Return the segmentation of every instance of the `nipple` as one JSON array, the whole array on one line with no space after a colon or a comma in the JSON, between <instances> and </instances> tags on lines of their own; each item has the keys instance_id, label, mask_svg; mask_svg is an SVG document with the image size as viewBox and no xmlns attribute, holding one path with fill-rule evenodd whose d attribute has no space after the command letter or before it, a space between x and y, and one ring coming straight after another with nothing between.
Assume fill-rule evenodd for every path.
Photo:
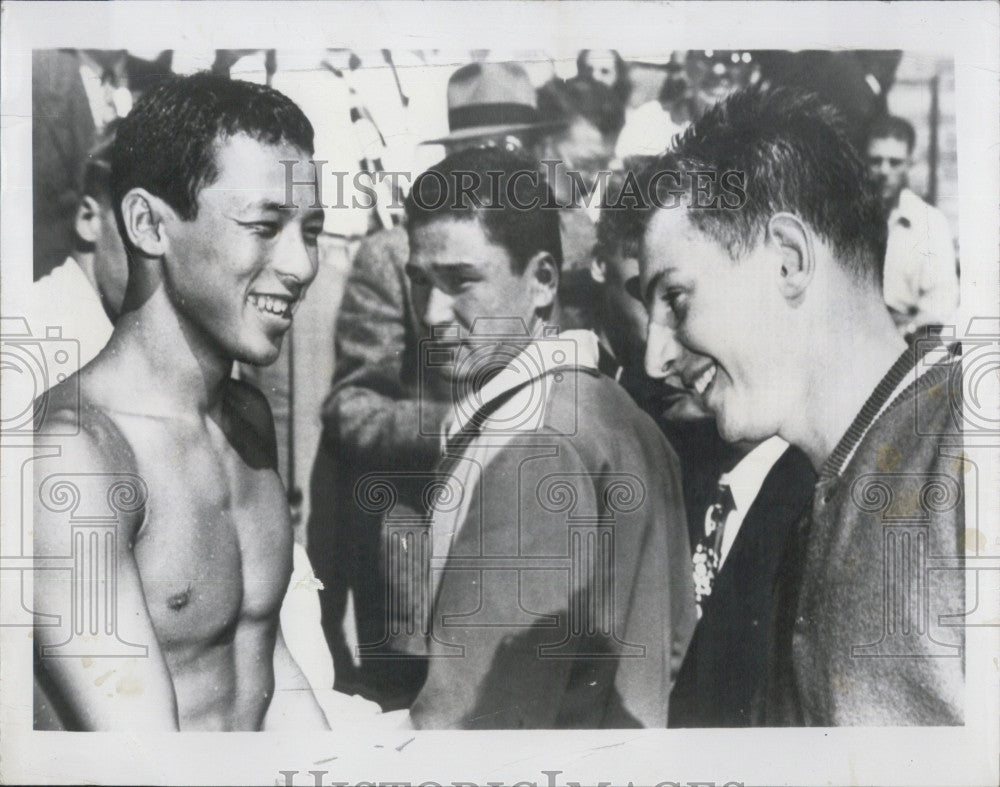
<instances>
[{"instance_id":1,"label":"nipple","mask_svg":"<svg viewBox=\"0 0 1000 787\"><path fill-rule=\"evenodd\" d=\"M191 589L190 586L186 589L167 598L167 604L170 609L174 611L178 611L185 607L189 602Z\"/></svg>"}]
</instances>

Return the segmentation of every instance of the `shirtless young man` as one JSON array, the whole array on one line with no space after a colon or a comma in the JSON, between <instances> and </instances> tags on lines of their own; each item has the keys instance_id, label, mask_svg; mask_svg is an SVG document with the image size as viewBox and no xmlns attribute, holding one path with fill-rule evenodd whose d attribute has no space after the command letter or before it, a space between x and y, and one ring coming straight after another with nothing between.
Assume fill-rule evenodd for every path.
<instances>
[{"instance_id":1,"label":"shirtless young man","mask_svg":"<svg viewBox=\"0 0 1000 787\"><path fill-rule=\"evenodd\" d=\"M62 618L63 626L36 625L35 727L82 730L253 730L283 726L326 728L325 719L280 633L279 612L292 569L292 528L277 465L272 417L262 393L230 377L234 360L264 365L276 361L296 304L317 272L317 237L324 221L311 186L296 186L289 205L282 160L298 160L297 180L313 154L313 127L295 104L271 88L205 75L174 79L144 96L119 128L112 161L112 191L120 230L131 260L123 313L106 348L74 378L61 384L38 411L38 445L59 446L59 454L35 462L34 545L36 561L67 555L71 541L71 516L53 510L53 476L72 474L82 513L95 500L111 500L108 489L118 478L140 478L145 504L118 517L109 583L81 598L63 571L35 571L35 610ZM73 604L104 603L107 591L116 611L116 641L146 647L132 656L80 658L88 640L74 631L79 647L66 646ZM72 431L78 417L80 430L73 437L51 437L53 433Z\"/></svg>"}]
</instances>

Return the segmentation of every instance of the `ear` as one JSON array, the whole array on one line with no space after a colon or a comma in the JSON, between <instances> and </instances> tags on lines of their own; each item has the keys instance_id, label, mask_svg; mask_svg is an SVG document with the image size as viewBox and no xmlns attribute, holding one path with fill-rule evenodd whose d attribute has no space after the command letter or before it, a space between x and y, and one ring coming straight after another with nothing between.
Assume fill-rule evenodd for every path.
<instances>
[{"instance_id":1,"label":"ear","mask_svg":"<svg viewBox=\"0 0 1000 787\"><path fill-rule=\"evenodd\" d=\"M597 283L602 285L606 283L606 264L595 256L591 261L590 271L592 279Z\"/></svg>"},{"instance_id":2,"label":"ear","mask_svg":"<svg viewBox=\"0 0 1000 787\"><path fill-rule=\"evenodd\" d=\"M75 231L81 240L88 244L95 244L100 234L100 225L101 221L99 204L90 196L84 195L77 209L74 226Z\"/></svg>"},{"instance_id":3,"label":"ear","mask_svg":"<svg viewBox=\"0 0 1000 787\"><path fill-rule=\"evenodd\" d=\"M771 217L768 223L767 232L770 243L777 249L780 268L777 272L780 292L785 299L792 301L800 301L814 275L816 262L813 236L802 220L793 214L782 212Z\"/></svg>"},{"instance_id":4,"label":"ear","mask_svg":"<svg viewBox=\"0 0 1000 787\"><path fill-rule=\"evenodd\" d=\"M125 195L122 201L122 212L125 230L132 245L146 256L153 258L162 257L166 251L167 243L162 225L165 212L171 210L165 202L141 188L134 188Z\"/></svg>"},{"instance_id":5,"label":"ear","mask_svg":"<svg viewBox=\"0 0 1000 787\"><path fill-rule=\"evenodd\" d=\"M554 259L548 252L541 251L535 254L528 262L525 268L525 275L529 277L529 285L533 304L536 310L545 310L554 304L559 283L559 271Z\"/></svg>"}]
</instances>

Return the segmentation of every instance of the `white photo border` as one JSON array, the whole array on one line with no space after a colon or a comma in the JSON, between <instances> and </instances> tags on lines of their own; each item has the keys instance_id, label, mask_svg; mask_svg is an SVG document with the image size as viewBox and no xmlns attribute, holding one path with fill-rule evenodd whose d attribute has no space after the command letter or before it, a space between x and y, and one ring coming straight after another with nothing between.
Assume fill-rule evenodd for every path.
<instances>
[{"instance_id":1,"label":"white photo border","mask_svg":"<svg viewBox=\"0 0 1000 787\"><path fill-rule=\"evenodd\" d=\"M1000 128L998 6L992 2L708 3L430 2L177 2L51 3L5 2L3 8L2 51L2 166L0 314L15 314L31 283L31 51L40 48L320 48L345 45L356 49L493 48L575 53L581 47L618 47L658 55L676 49L900 49L955 58L963 317L997 317L1000 306L997 254L1000 243ZM0 626L0 783L110 783L287 784L286 770L295 785L313 785L312 771L326 771L320 783L430 783L643 784L996 784L1000 757L1000 621L997 626L967 629L967 724L958 728L802 729L376 733L359 726L311 736L255 733L142 735L33 732L30 630ZM1000 545L1000 476L995 450L984 454L981 512L968 511L990 544ZM0 462L3 529L18 526L19 462ZM997 579L981 580L978 590L995 593ZM19 599L1 598L4 616ZM976 590L973 571L967 591Z\"/></svg>"}]
</instances>

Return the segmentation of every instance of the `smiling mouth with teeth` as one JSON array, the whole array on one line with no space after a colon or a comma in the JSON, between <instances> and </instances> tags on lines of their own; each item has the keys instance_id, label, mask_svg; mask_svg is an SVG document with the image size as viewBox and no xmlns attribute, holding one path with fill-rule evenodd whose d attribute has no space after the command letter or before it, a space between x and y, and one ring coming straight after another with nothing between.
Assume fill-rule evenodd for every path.
<instances>
[{"instance_id":1,"label":"smiling mouth with teeth","mask_svg":"<svg viewBox=\"0 0 1000 787\"><path fill-rule=\"evenodd\" d=\"M278 296L258 294L251 294L248 299L260 312L267 313L287 319L291 319L292 315L292 300Z\"/></svg>"},{"instance_id":2,"label":"smiling mouth with teeth","mask_svg":"<svg viewBox=\"0 0 1000 787\"><path fill-rule=\"evenodd\" d=\"M708 368L691 384L695 391L699 396L703 395L716 376L717 370L717 366L713 364Z\"/></svg>"}]
</instances>

